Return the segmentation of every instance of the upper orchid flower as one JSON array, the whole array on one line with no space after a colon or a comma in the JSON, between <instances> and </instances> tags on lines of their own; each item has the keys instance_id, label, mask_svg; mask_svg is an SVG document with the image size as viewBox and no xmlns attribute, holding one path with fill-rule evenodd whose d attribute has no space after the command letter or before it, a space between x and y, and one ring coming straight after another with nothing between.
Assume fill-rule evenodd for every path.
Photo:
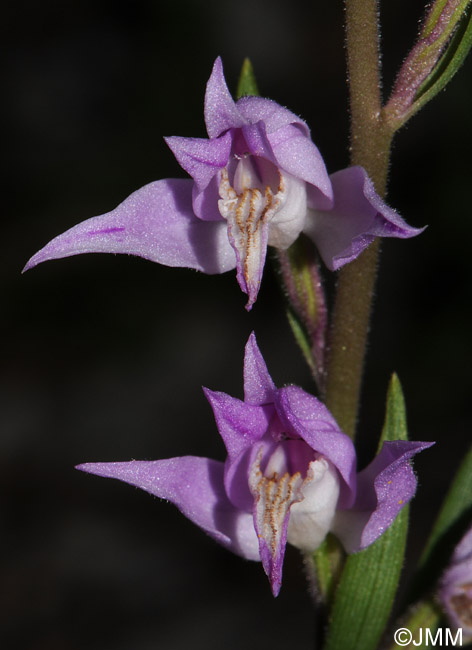
<instances>
[{"instance_id":1,"label":"upper orchid flower","mask_svg":"<svg viewBox=\"0 0 472 650\"><path fill-rule=\"evenodd\" d=\"M355 552L369 546L389 527L402 507L413 497L416 487L416 480L408 459L433 443L397 441L385 443L381 451L368 467L356 475L356 456L352 440L342 432L333 417L320 401L296 386L275 387L254 338L252 334L246 346L244 369L244 402L224 393L205 390L228 453L226 463L198 457L182 457L165 460L83 464L79 469L98 475L122 480L172 502L191 520L224 546L248 559L261 561L270 581L274 595L279 593L285 547L288 542L305 552L313 552L331 529L338 536L348 552Z\"/></svg>"},{"instance_id":2,"label":"upper orchid flower","mask_svg":"<svg viewBox=\"0 0 472 650\"><path fill-rule=\"evenodd\" d=\"M379 198L363 168L355 167L340 171L329 178L321 155L312 141L307 124L287 109L270 100L257 97L244 97L234 102L226 85L220 58L215 61L205 94L205 121L209 139L170 137L165 140L181 165L194 180L165 179L151 183L136 191L112 212L84 221L53 240L30 259L25 270L47 260L91 252L128 253L170 266L190 267L211 274L224 272L236 267L238 283L248 296L247 310L251 308L258 295L268 244L280 249L288 248L303 231L312 238L328 268L335 270L356 257L377 236L408 238L422 231L410 227Z\"/></svg>"}]
</instances>

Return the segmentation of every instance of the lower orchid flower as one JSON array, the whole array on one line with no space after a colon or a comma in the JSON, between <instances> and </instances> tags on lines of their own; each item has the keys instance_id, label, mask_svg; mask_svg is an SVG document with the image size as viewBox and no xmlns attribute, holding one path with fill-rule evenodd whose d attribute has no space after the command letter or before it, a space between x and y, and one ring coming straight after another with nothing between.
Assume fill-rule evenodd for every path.
<instances>
[{"instance_id":1,"label":"lower orchid flower","mask_svg":"<svg viewBox=\"0 0 472 650\"><path fill-rule=\"evenodd\" d=\"M442 577L438 594L439 600L452 626L463 631L464 637L462 641L466 643L472 641L472 528L470 528L455 549L449 566Z\"/></svg>"},{"instance_id":2,"label":"lower orchid flower","mask_svg":"<svg viewBox=\"0 0 472 650\"><path fill-rule=\"evenodd\" d=\"M235 103L227 88L220 58L215 61L205 94L205 121L209 139L174 137L165 139L179 163L193 179L164 179L149 184L136 191L111 212L84 221L54 239L32 257L26 265L25 270L45 261L85 253L127 253L169 266L194 268L208 274L223 273L236 267L239 286L248 296L247 310L251 308L259 291L268 245L284 250L304 231L315 243L328 269L335 270L354 259L378 236L406 238L416 236L422 229L412 228L377 195L364 169L360 167L346 168L329 177L323 159L312 140L307 124L293 113L271 100L258 97L243 97Z\"/></svg>"},{"instance_id":3,"label":"lower orchid flower","mask_svg":"<svg viewBox=\"0 0 472 650\"><path fill-rule=\"evenodd\" d=\"M244 367L244 402L221 392L205 390L228 454L226 462L190 456L153 461L140 461L82 464L78 469L101 476L119 479L175 504L181 512L222 545L247 559L261 561L275 596L280 591L284 555L287 542L306 553L316 551L329 531L335 532L349 554L358 551L373 543L392 523L398 513L413 496L416 489L416 479L408 459L434 443L401 441L385 442L380 452L367 468L357 474L355 449L350 438L342 432L330 412L318 399L294 385L276 389L252 334L246 344Z\"/></svg>"}]
</instances>

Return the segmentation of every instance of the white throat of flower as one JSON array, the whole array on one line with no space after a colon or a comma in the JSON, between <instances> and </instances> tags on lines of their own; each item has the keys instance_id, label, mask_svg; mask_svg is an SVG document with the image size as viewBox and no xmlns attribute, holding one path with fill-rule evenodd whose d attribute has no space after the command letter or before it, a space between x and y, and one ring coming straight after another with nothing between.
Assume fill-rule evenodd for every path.
<instances>
[{"instance_id":1,"label":"white throat of flower","mask_svg":"<svg viewBox=\"0 0 472 650\"><path fill-rule=\"evenodd\" d=\"M248 293L251 305L257 297L268 244L284 250L293 243L303 229L307 210L305 183L288 174L284 174L266 159L245 156L237 160L232 186L226 167L219 174L219 196L218 207L221 215L228 223L228 238L236 254L238 281L242 289Z\"/></svg>"},{"instance_id":2,"label":"white throat of flower","mask_svg":"<svg viewBox=\"0 0 472 650\"><path fill-rule=\"evenodd\" d=\"M274 558L281 543L285 524L288 516L287 541L304 552L312 552L321 544L330 528L334 515L339 495L339 477L337 471L327 459L321 457L310 462L305 479L299 471L292 475L288 472L286 454L281 444L273 453L263 474L261 470L262 449L251 468L249 480L249 487L255 499L255 526L259 538L263 538Z\"/></svg>"}]
</instances>

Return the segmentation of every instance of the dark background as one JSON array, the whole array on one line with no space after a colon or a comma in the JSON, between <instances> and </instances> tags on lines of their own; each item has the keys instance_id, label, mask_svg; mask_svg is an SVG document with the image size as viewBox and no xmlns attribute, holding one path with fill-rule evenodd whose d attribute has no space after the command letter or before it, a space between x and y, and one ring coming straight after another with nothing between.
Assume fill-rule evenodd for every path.
<instances>
[{"instance_id":1,"label":"dark background","mask_svg":"<svg viewBox=\"0 0 472 650\"><path fill-rule=\"evenodd\" d=\"M135 189L155 179L185 175L162 140L162 135L205 136L202 110L205 85L215 56L222 55L229 87L234 90L243 57L251 56L262 92L305 118L331 172L348 165L348 126L341 2L265 1L98 2L19 2L2 13L4 191L1 265L0 396L0 646L8 650L143 650L165 648L313 647L314 634L310 602L304 586L298 553L288 550L282 594L274 601L261 567L227 553L187 521L174 508L128 486L79 473L72 468L80 462L162 458L190 454L224 459L224 450L200 385L241 397L243 346L253 328L275 381L314 388L286 324L275 279L267 268L258 302L249 316L233 273L210 278L184 269L173 270L126 256L83 256L46 264L21 277L20 272L27 259L53 237L83 219L112 209ZM438 444L416 461L420 489L412 507L409 570L413 566L439 503L470 438L469 401L471 284L471 60L451 85L398 136L393 154L389 200L413 226L430 225L421 237L405 242L384 242L361 416L361 465L371 458L382 423L385 393L391 371L398 371L407 397L411 439L436 440ZM416 32L422 2L399 0L382 8L385 78L387 90Z\"/></svg>"}]
</instances>

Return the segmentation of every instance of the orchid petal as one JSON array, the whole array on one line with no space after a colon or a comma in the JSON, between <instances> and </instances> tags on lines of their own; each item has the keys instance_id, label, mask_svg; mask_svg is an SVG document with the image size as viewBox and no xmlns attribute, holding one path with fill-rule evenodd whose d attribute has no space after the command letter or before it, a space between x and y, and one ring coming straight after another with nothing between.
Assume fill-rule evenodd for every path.
<instances>
[{"instance_id":1,"label":"orchid petal","mask_svg":"<svg viewBox=\"0 0 472 650\"><path fill-rule=\"evenodd\" d=\"M274 396L275 386L269 373L266 364L258 347L254 332L252 332L245 346L244 369L244 394L246 403L258 405L273 402Z\"/></svg>"},{"instance_id":2,"label":"orchid petal","mask_svg":"<svg viewBox=\"0 0 472 650\"><path fill-rule=\"evenodd\" d=\"M218 542L235 553L251 560L259 560L258 542L251 515L240 511L231 504L226 495L223 483L223 463L205 458L188 456L155 461L140 461L105 463L88 463L78 466L77 469L104 477L115 478L142 489L160 498L171 501L184 515Z\"/></svg>"},{"instance_id":3,"label":"orchid petal","mask_svg":"<svg viewBox=\"0 0 472 650\"><path fill-rule=\"evenodd\" d=\"M84 253L121 253L139 256L172 267L189 267L211 274L224 272L235 267L236 259L226 234L225 222L206 222L195 217L192 210L191 197L193 184L191 180L168 179L150 183L132 194L112 212L86 220L55 238L29 260L25 268L27 270L44 261L62 258Z\"/></svg>"},{"instance_id":4,"label":"orchid petal","mask_svg":"<svg viewBox=\"0 0 472 650\"><path fill-rule=\"evenodd\" d=\"M226 166L230 155L232 142L232 137L231 133L228 133L216 139L210 139L190 138L174 136L164 138L167 144L175 156L178 162L181 166L194 180L197 188L199 192L205 189L218 170Z\"/></svg>"},{"instance_id":5,"label":"orchid petal","mask_svg":"<svg viewBox=\"0 0 472 650\"><path fill-rule=\"evenodd\" d=\"M304 136L296 126L288 125L267 136L268 137L277 165L284 171L299 179L309 183L310 195L316 198L316 205L321 209L330 209L333 204L333 189L322 157L316 145L308 138Z\"/></svg>"},{"instance_id":6,"label":"orchid petal","mask_svg":"<svg viewBox=\"0 0 472 650\"><path fill-rule=\"evenodd\" d=\"M347 263L353 260L377 237L386 237L409 238L420 234L424 229L410 227L394 210L387 206L376 192L371 181L362 167L354 166L337 172L330 177L334 192L334 206L329 212L317 209L309 211L304 231L315 243L324 262L330 270L337 270Z\"/></svg>"},{"instance_id":7,"label":"orchid petal","mask_svg":"<svg viewBox=\"0 0 472 650\"><path fill-rule=\"evenodd\" d=\"M248 96L240 98L237 102L236 105L241 115L251 124L255 124L262 121L265 125L267 133L271 133L291 124L296 125L301 133L303 133L306 137L310 137L310 131L307 125L303 120L288 109L283 107L273 100L259 97Z\"/></svg>"},{"instance_id":8,"label":"orchid petal","mask_svg":"<svg viewBox=\"0 0 472 650\"><path fill-rule=\"evenodd\" d=\"M248 404L223 392L217 392L204 388L204 392L213 410L219 432L222 437L230 459L234 459L244 450L260 440L267 430L273 413L273 409L255 405Z\"/></svg>"},{"instance_id":9,"label":"orchid petal","mask_svg":"<svg viewBox=\"0 0 472 650\"><path fill-rule=\"evenodd\" d=\"M472 529L471 527L464 536L456 547L453 554L451 558L451 563L457 563L462 562L470 559L472 562ZM470 575L472 582L472 571Z\"/></svg>"},{"instance_id":10,"label":"orchid petal","mask_svg":"<svg viewBox=\"0 0 472 650\"><path fill-rule=\"evenodd\" d=\"M248 512L252 509L252 500L248 485L249 464L252 456L251 451L256 443L260 441L268 429L273 412L273 407L264 407L247 404L222 392L214 392L204 388L205 394L213 410L218 429L227 449L228 457L225 466L225 472L224 481L227 495L232 503L237 507Z\"/></svg>"},{"instance_id":11,"label":"orchid petal","mask_svg":"<svg viewBox=\"0 0 472 650\"><path fill-rule=\"evenodd\" d=\"M206 89L204 110L205 122L208 134L210 138L216 138L228 129L241 127L245 125L247 121L240 112L229 91L224 76L222 62L219 56L215 61Z\"/></svg>"},{"instance_id":12,"label":"orchid petal","mask_svg":"<svg viewBox=\"0 0 472 650\"><path fill-rule=\"evenodd\" d=\"M261 157L275 164L276 163L270 142L266 133L266 126L262 121L257 123L244 126L241 130L244 136L244 146L245 151L241 151L241 154L249 153L254 156Z\"/></svg>"},{"instance_id":13,"label":"orchid petal","mask_svg":"<svg viewBox=\"0 0 472 650\"><path fill-rule=\"evenodd\" d=\"M333 195L331 185L323 159L318 149L311 140L309 128L303 120L287 109L268 99L253 97L243 97L237 102L237 106L244 117L252 124L242 128L249 146L250 153L264 157L278 165L282 170L310 184L309 191L316 200L317 207L321 209L328 209L332 207ZM265 133L265 139L261 132L262 127ZM257 131L253 128L257 126Z\"/></svg>"},{"instance_id":14,"label":"orchid petal","mask_svg":"<svg viewBox=\"0 0 472 650\"><path fill-rule=\"evenodd\" d=\"M340 430L339 426L325 405L315 397L296 386L288 386L278 390L275 403L279 418L289 434L294 434L304 440L310 447L328 460L336 467L344 481L341 485L340 507L348 507L354 502L356 487L356 456L354 446L351 439Z\"/></svg>"},{"instance_id":15,"label":"orchid petal","mask_svg":"<svg viewBox=\"0 0 472 650\"><path fill-rule=\"evenodd\" d=\"M375 458L358 476L357 498L351 510L339 511L336 516L333 530L340 539L348 553L356 552L365 548L374 542L392 524L398 513L411 499L415 494L417 482L409 461L415 455L435 443L406 441L389 441L384 443L380 452Z\"/></svg>"}]
</instances>

